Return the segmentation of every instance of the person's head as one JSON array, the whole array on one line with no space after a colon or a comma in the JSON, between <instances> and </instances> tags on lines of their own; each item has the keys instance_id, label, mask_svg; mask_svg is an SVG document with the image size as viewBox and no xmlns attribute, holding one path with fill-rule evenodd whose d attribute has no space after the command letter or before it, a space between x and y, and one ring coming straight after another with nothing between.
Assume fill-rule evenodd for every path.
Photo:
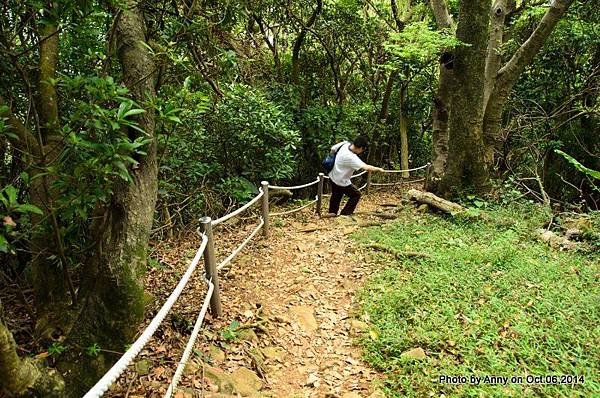
<instances>
[{"instance_id":1,"label":"person's head","mask_svg":"<svg viewBox=\"0 0 600 398\"><path fill-rule=\"evenodd\" d=\"M352 142L355 152L359 154L365 151L368 147L368 139L365 137L361 135L357 135Z\"/></svg>"}]
</instances>

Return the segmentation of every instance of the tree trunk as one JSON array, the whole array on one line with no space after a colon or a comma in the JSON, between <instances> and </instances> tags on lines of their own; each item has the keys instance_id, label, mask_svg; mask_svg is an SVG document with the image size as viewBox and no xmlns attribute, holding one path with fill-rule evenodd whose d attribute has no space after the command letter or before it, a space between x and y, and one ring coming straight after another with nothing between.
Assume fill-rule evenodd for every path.
<instances>
[{"instance_id":1,"label":"tree trunk","mask_svg":"<svg viewBox=\"0 0 600 398\"><path fill-rule=\"evenodd\" d=\"M399 126L400 132L401 154L401 170L408 170L409 166L408 158L409 154L408 139L408 119L406 116L404 108L406 103L407 87L408 83L403 81L400 85L399 102ZM401 173L403 178L409 178L410 176L409 171L405 171Z\"/></svg>"},{"instance_id":2,"label":"tree trunk","mask_svg":"<svg viewBox=\"0 0 600 398\"><path fill-rule=\"evenodd\" d=\"M389 111L389 103L394 83L398 73L396 70L390 71L390 74L386 86L383 97L382 102L379 118L380 121L384 121L387 119Z\"/></svg>"},{"instance_id":3,"label":"tree trunk","mask_svg":"<svg viewBox=\"0 0 600 398\"><path fill-rule=\"evenodd\" d=\"M36 165L29 170L31 184L29 188L30 202L43 210L44 215L32 214L32 224L41 226L31 235L30 248L33 253L31 265L37 315L35 328L37 337L48 341L56 330L63 331L68 327L70 311L67 310L70 303L67 293L69 288L74 295L74 289L70 280L67 262L59 249L62 245L57 223L53 207L58 193L50 189L51 177L46 174L47 168L57 160L64 148L59 129L57 94L54 82L59 54L59 34L57 28L57 20L43 24L40 33L38 70L39 68L37 108L39 119L39 133L34 151Z\"/></svg>"},{"instance_id":4,"label":"tree trunk","mask_svg":"<svg viewBox=\"0 0 600 398\"><path fill-rule=\"evenodd\" d=\"M449 135L447 168L438 188L444 197L453 190L465 187L472 186L478 191L483 191L487 189L488 176L483 157L483 139L482 130L485 63L488 38L489 10L489 0L460 0L460 13L457 31L457 38L461 41L470 45L457 47L454 62L455 85L451 103L451 111L449 121Z\"/></svg>"},{"instance_id":5,"label":"tree trunk","mask_svg":"<svg viewBox=\"0 0 600 398\"><path fill-rule=\"evenodd\" d=\"M0 320L0 393L4 392L12 396L30 395L51 398L58 398L63 396L65 387L64 382L57 372L46 368L41 364L30 358L19 359L16 350L16 344L12 334Z\"/></svg>"},{"instance_id":6,"label":"tree trunk","mask_svg":"<svg viewBox=\"0 0 600 398\"><path fill-rule=\"evenodd\" d=\"M140 159L138 167L130 171L133 181L117 188L104 215L104 223L97 231L102 234L96 254L91 257L82 274L81 289L88 294L84 299L79 317L69 337L72 345L85 348L97 343L100 348L121 352L126 343L131 343L144 314L143 276L146 263L146 251L156 203L157 181L156 144L154 138L154 112L149 102L155 96L153 80L155 72L154 63L144 45L146 38L145 22L135 0L129 0L126 7L117 18L115 32L118 56L122 68L124 84L129 88L134 99L146 108L146 112L138 116L138 122L151 142L146 149L147 155ZM68 372L69 392L74 396L79 396L99 378L117 358L114 354L102 353L97 357L82 356L79 364L63 363L63 370ZM135 130L129 130L130 136L135 138L141 134Z\"/></svg>"},{"instance_id":7,"label":"tree trunk","mask_svg":"<svg viewBox=\"0 0 600 398\"><path fill-rule=\"evenodd\" d=\"M507 0L496 0L491 10L491 27L487 53L485 72L485 80L484 97L483 110L487 105L488 101L495 84L497 73L501 65L501 57L499 53L500 48L503 43L503 35L504 25L507 13Z\"/></svg>"},{"instance_id":8,"label":"tree trunk","mask_svg":"<svg viewBox=\"0 0 600 398\"><path fill-rule=\"evenodd\" d=\"M303 26L294 43L292 54L292 67L291 80L293 84L299 84L299 56L302 45L307 34L309 29L314 25L318 16L322 9L322 0L317 0L317 8L313 12L307 23Z\"/></svg>"},{"instance_id":9,"label":"tree trunk","mask_svg":"<svg viewBox=\"0 0 600 398\"><path fill-rule=\"evenodd\" d=\"M554 29L560 19L575 0L554 0L548 10L532 34L521 46L507 63L498 72L493 90L490 95L485 111L483 128L486 150L486 162L491 166L494 152L499 149L502 144L500 133L502 110L512 88L519 78L525 67L530 64Z\"/></svg>"},{"instance_id":10,"label":"tree trunk","mask_svg":"<svg viewBox=\"0 0 600 398\"><path fill-rule=\"evenodd\" d=\"M432 143L432 166L425 185L428 191L436 191L445 171L448 154L448 120L450 109L450 104L451 90L453 79L453 57L447 52L441 59L439 67L439 84L437 92L434 99ZM440 30L450 29L453 25L453 21L443 0L432 0L431 4L436 20L437 25Z\"/></svg>"}]
</instances>

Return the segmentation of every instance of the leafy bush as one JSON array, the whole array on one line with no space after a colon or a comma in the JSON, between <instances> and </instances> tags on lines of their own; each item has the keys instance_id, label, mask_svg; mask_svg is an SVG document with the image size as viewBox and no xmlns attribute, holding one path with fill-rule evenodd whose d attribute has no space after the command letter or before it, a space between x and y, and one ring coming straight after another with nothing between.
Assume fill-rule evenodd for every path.
<instances>
[{"instance_id":1,"label":"leafy bush","mask_svg":"<svg viewBox=\"0 0 600 398\"><path fill-rule=\"evenodd\" d=\"M214 112L208 117L209 129L208 143L227 177L243 177L252 182L258 182L262 180L276 181L289 178L293 175L297 161L296 152L300 142L300 133L290 127L291 123L290 116L284 113L280 107L268 100L261 91L242 84L229 86L224 97L216 106Z\"/></svg>"}]
</instances>

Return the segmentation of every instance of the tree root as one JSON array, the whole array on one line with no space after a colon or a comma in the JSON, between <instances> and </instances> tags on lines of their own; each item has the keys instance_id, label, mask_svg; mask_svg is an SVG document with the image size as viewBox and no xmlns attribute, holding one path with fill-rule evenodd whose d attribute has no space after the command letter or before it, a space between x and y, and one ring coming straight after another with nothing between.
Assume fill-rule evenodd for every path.
<instances>
[{"instance_id":1,"label":"tree root","mask_svg":"<svg viewBox=\"0 0 600 398\"><path fill-rule=\"evenodd\" d=\"M398 259L400 258L407 257L429 258L432 256L424 252L406 251L398 251L389 247L387 247L381 244L373 243L368 245L365 247L379 251L385 252L392 255Z\"/></svg>"}]
</instances>

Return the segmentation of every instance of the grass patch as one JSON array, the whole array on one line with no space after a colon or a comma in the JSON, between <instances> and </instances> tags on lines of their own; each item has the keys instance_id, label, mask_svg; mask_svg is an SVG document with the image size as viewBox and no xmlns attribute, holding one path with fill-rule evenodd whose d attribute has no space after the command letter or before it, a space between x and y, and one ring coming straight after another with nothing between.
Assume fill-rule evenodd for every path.
<instances>
[{"instance_id":1,"label":"grass patch","mask_svg":"<svg viewBox=\"0 0 600 398\"><path fill-rule=\"evenodd\" d=\"M375 242L399 251L416 251L430 254L431 258L407 258L399 261L382 254L372 254L382 269L372 277L361 294L363 312L367 313L374 331L362 340L367 361L386 374L386 392L392 397L485 397L600 397L600 256L594 251L569 253L555 251L535 239L535 231L547 217L533 206L487 210L493 221L477 221L404 211L398 221L384 228L366 229L353 236L364 244ZM569 375L584 376L575 384L527 384L526 376ZM508 384L470 384L472 376L487 376L509 376ZM401 353L417 347L423 348L428 356L423 361L401 357ZM449 384L439 381L442 375L467 376L467 384ZM523 376L523 384L510 383L510 376ZM548 382L573 381L559 378Z\"/></svg>"}]
</instances>

